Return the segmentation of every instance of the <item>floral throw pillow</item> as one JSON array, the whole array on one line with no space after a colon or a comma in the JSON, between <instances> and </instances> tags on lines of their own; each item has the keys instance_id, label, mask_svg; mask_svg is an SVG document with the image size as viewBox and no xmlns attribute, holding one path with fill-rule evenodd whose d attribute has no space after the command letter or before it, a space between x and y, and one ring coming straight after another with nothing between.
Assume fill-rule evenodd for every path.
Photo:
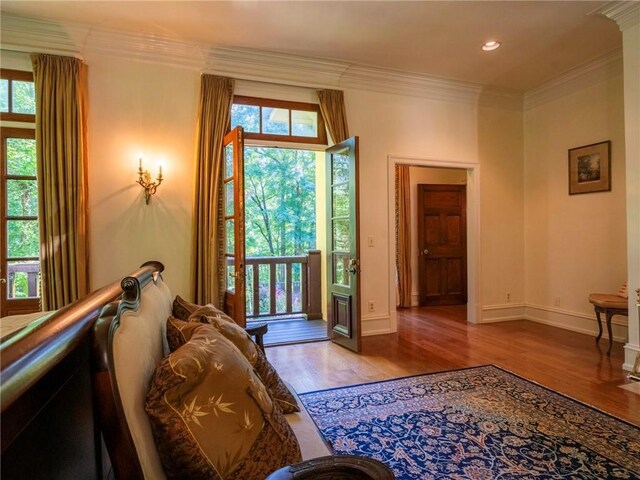
<instances>
[{"instance_id":1,"label":"floral throw pillow","mask_svg":"<svg viewBox=\"0 0 640 480\"><path fill-rule=\"evenodd\" d=\"M278 468L302 460L297 440L279 408L273 403L264 386L247 360L230 341L214 328L204 323L191 330L189 340L163 360L156 370L147 398L146 405L159 455L168 478L213 479L232 479L263 478Z\"/></svg>"}]
</instances>

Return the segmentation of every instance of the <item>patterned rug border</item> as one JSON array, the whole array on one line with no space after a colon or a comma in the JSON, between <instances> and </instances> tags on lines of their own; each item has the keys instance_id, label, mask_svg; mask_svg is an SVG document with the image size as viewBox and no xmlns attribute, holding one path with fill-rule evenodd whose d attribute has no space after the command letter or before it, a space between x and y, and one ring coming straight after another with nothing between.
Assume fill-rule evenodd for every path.
<instances>
[{"instance_id":1,"label":"patterned rug border","mask_svg":"<svg viewBox=\"0 0 640 480\"><path fill-rule=\"evenodd\" d=\"M364 382L350 385L321 389L302 393L298 393L298 397L329 391L334 391L344 389L390 382L424 376L428 376L481 368L488 367L493 367L503 372L535 385L557 395L580 404L590 409L624 423L639 430L640 426L627 420L603 410L590 404L558 391L504 368L494 364L484 364L475 366L456 368L454 369L416 374L369 382ZM314 418L311 417L317 429L319 430Z\"/></svg>"}]
</instances>

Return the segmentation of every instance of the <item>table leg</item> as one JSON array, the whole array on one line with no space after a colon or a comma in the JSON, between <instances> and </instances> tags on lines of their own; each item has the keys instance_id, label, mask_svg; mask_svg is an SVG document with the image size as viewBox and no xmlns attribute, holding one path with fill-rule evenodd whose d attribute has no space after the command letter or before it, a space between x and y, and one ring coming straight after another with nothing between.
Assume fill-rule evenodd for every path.
<instances>
[{"instance_id":1,"label":"table leg","mask_svg":"<svg viewBox=\"0 0 640 480\"><path fill-rule=\"evenodd\" d=\"M598 334L595 340L596 343L599 343L600 338L602 337L603 331L601 320L600 311L596 309L595 310L596 315L597 319L598 329Z\"/></svg>"},{"instance_id":2,"label":"table leg","mask_svg":"<svg viewBox=\"0 0 640 480\"><path fill-rule=\"evenodd\" d=\"M612 345L613 340L612 335L612 320L613 314L608 312L607 311L606 318L607 328L609 339L609 347L607 352L607 356L610 356Z\"/></svg>"}]
</instances>

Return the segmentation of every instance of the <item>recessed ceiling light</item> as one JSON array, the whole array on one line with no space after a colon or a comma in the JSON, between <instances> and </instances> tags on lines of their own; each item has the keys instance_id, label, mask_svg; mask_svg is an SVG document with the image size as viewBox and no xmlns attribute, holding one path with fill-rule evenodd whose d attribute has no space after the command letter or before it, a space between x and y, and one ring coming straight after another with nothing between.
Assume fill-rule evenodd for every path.
<instances>
[{"instance_id":1,"label":"recessed ceiling light","mask_svg":"<svg viewBox=\"0 0 640 480\"><path fill-rule=\"evenodd\" d=\"M483 44L482 49L484 51L491 51L496 49L500 46L500 42L494 41L488 41Z\"/></svg>"}]
</instances>

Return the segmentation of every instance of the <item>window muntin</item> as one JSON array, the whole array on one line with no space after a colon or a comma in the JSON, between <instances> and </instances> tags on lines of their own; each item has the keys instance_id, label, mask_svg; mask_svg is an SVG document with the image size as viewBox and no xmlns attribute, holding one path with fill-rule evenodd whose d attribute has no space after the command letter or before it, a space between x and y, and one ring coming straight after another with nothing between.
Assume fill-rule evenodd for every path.
<instances>
[{"instance_id":1,"label":"window muntin","mask_svg":"<svg viewBox=\"0 0 640 480\"><path fill-rule=\"evenodd\" d=\"M240 96L234 96L231 114L231 130L239 125L243 127L245 138L251 139L327 145L327 138L324 122L318 105L316 104Z\"/></svg>"}]
</instances>

